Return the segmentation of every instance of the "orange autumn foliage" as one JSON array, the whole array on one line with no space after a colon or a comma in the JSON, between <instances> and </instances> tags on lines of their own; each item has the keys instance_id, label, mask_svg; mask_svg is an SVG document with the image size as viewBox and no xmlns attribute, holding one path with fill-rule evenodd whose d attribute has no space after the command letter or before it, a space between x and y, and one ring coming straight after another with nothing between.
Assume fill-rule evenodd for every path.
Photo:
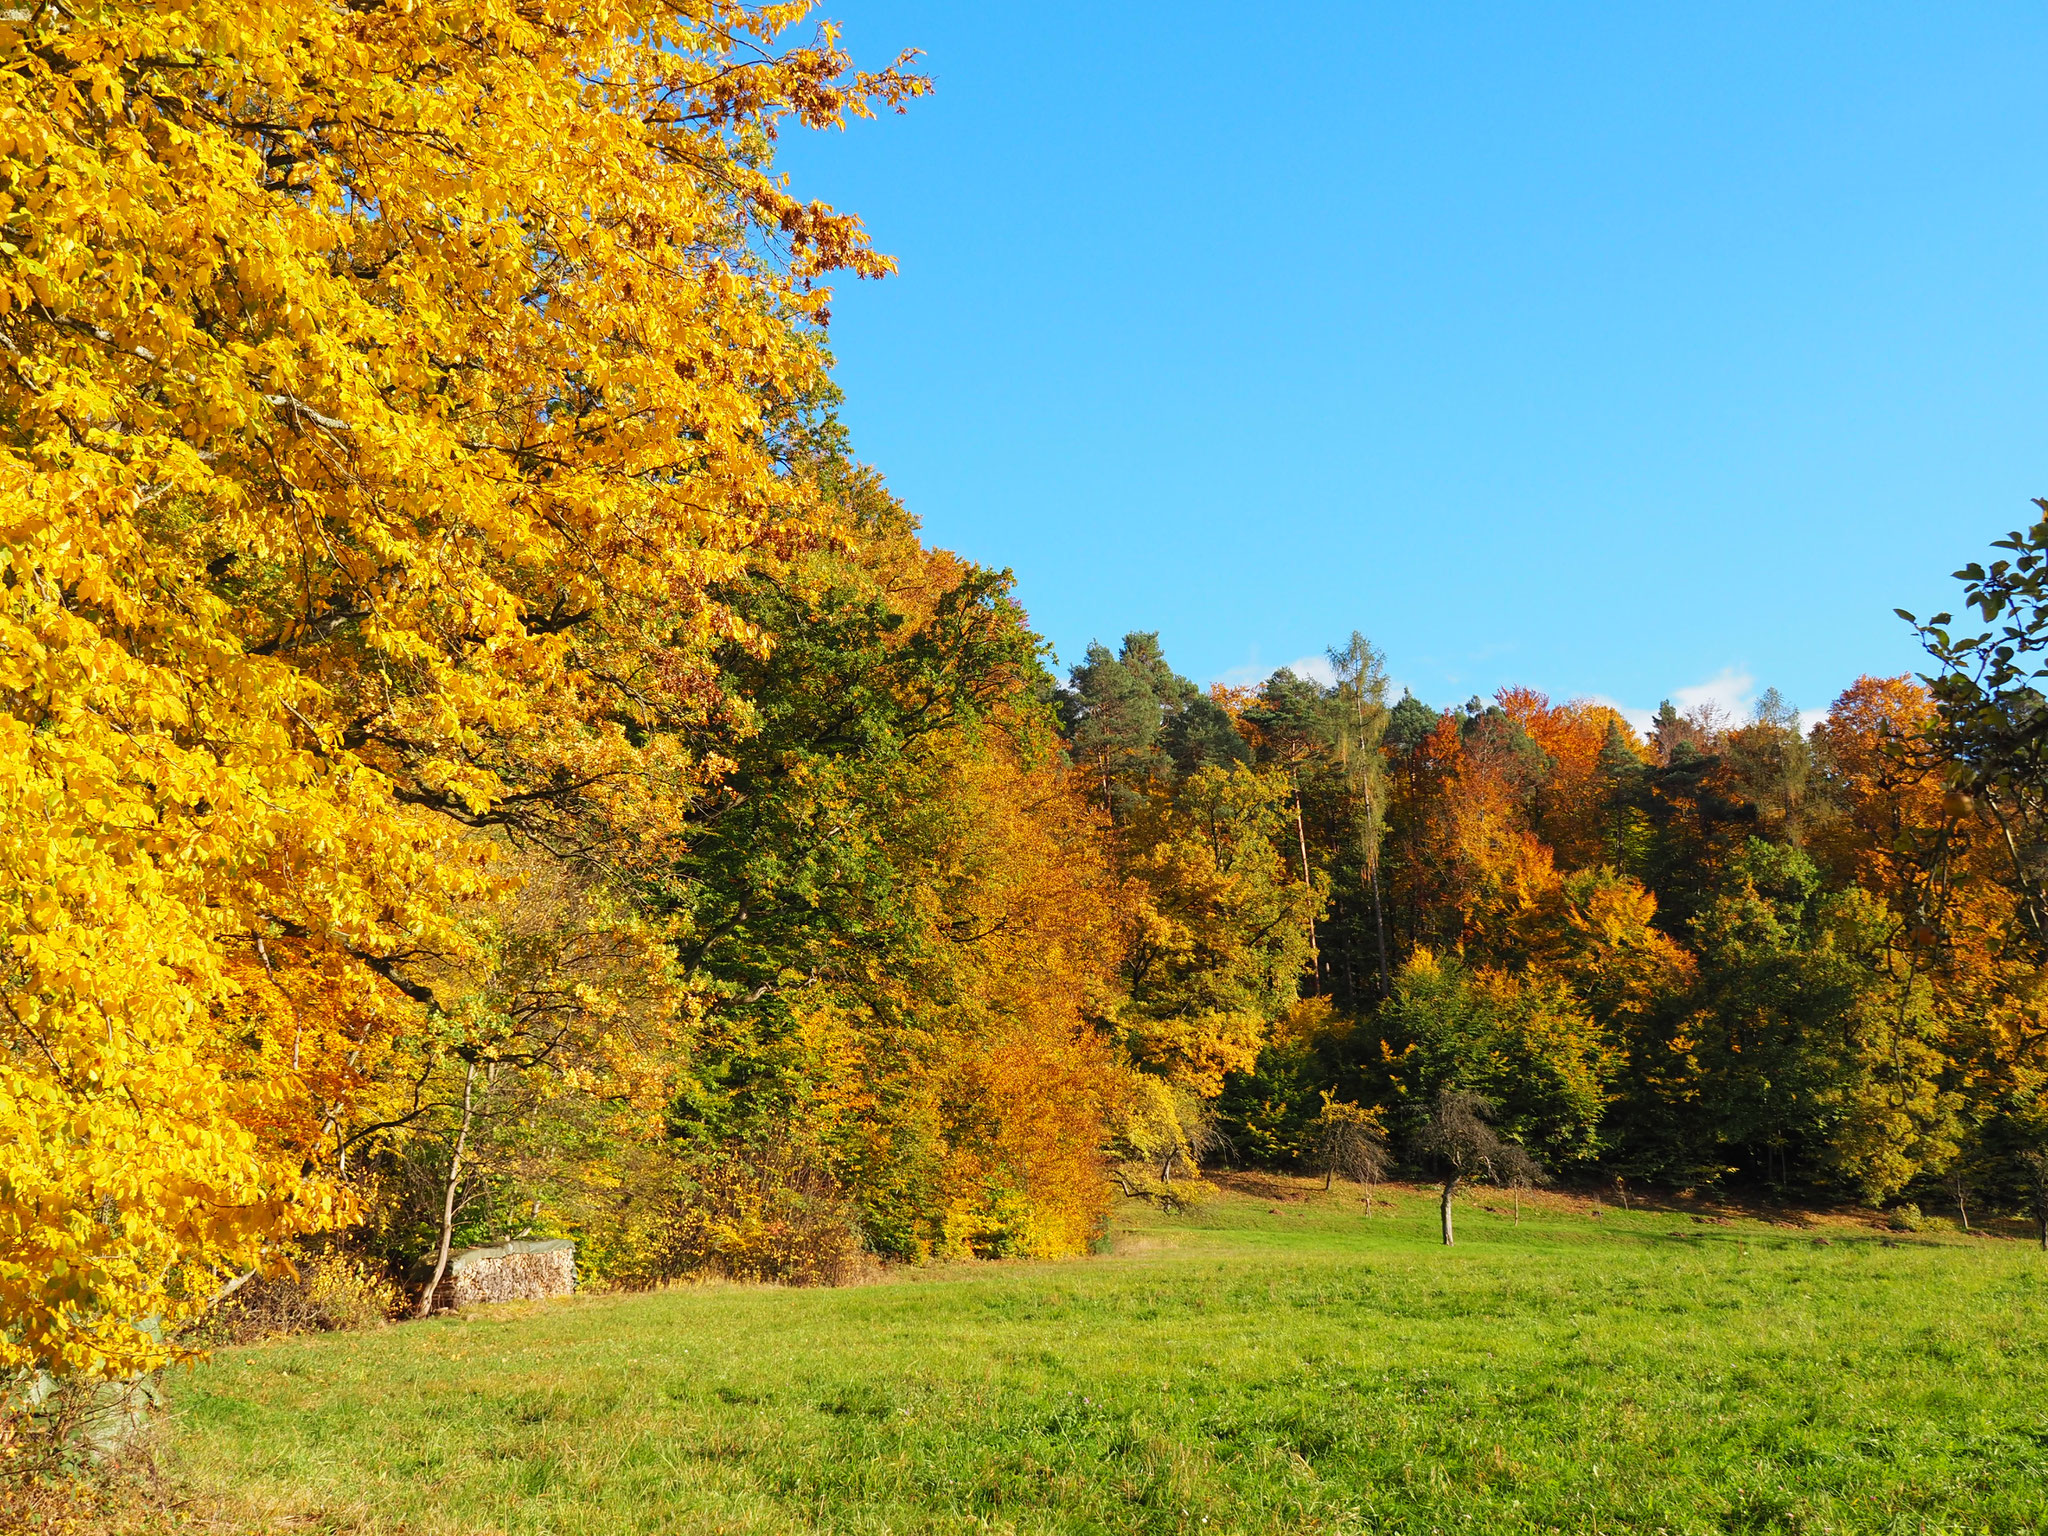
<instances>
[{"instance_id":1,"label":"orange autumn foliage","mask_svg":"<svg viewBox=\"0 0 2048 1536\"><path fill-rule=\"evenodd\" d=\"M1469 742L1453 717L1446 714L1401 767L1395 815L1398 856L1405 862L1404 881L1420 908L1434 913L1434 932L1423 936L1440 946L1485 957L1506 957L1517 950L1516 925L1533 915L1560 882L1552 852L1533 831L1517 763L1488 742Z\"/></svg>"},{"instance_id":2,"label":"orange autumn foliage","mask_svg":"<svg viewBox=\"0 0 2048 1536\"><path fill-rule=\"evenodd\" d=\"M1495 700L1544 752L1549 762L1537 800L1535 820L1539 834L1565 867L1579 867L1598 860L1602 846L1602 808L1606 788L1598 763L1611 731L1618 733L1626 748L1640 760L1648 756L1634 729L1612 707L1581 699L1554 706L1543 692L1523 687L1507 687L1496 692Z\"/></svg>"}]
</instances>

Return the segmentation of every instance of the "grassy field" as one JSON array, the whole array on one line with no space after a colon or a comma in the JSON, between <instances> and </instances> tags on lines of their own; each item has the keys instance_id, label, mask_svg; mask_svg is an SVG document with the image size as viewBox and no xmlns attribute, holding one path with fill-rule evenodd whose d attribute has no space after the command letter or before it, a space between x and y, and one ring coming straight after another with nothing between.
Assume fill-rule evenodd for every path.
<instances>
[{"instance_id":1,"label":"grassy field","mask_svg":"<svg viewBox=\"0 0 2048 1536\"><path fill-rule=\"evenodd\" d=\"M193 1507L227 1511L226 1529L433 1533L1478 1532L2033 1532L2048 1530L2048 1257L2018 1241L1891 1239L1843 1224L1816 1234L1754 1221L1702 1225L1681 1212L1601 1212L1556 1199L1520 1222L1467 1207L1454 1251L1434 1244L1434 1203L1405 1191L1394 1217L1365 1222L1357 1197L1277 1184L1177 1219L1124 1211L1114 1254L1065 1264L959 1266L832 1292L715 1286L487 1309L426 1323L233 1350L175 1381L168 1467Z\"/></svg>"}]
</instances>

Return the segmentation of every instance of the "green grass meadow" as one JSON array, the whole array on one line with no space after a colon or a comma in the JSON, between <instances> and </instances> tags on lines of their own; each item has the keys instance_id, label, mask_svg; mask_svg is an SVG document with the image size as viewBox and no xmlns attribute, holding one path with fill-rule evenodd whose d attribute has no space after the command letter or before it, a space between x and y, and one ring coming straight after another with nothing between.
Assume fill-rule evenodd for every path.
<instances>
[{"instance_id":1,"label":"green grass meadow","mask_svg":"<svg viewBox=\"0 0 2048 1536\"><path fill-rule=\"evenodd\" d=\"M1123 1210L1112 1253L1074 1262L943 1267L831 1292L717 1285L491 1308L368 1334L323 1336L226 1351L173 1381L168 1473L213 1529L415 1533L660 1533L1843 1532L2034 1532L2048 1530L2048 1256L2018 1241L1886 1237L1843 1225L1815 1235L1757 1221L1701 1225L1682 1213L1589 1211L1557 1199L1512 1221L1465 1204L1455 1250L1436 1245L1434 1201L1411 1190L1369 1223L1354 1192L1324 1196L1302 1183L1288 1199L1233 1194L1188 1217Z\"/></svg>"}]
</instances>

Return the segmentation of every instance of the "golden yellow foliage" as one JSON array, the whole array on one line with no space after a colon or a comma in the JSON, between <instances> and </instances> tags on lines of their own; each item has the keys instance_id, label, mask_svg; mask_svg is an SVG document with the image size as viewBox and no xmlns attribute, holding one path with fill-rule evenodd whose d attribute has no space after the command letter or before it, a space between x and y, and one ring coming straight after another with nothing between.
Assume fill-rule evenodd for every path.
<instances>
[{"instance_id":1,"label":"golden yellow foliage","mask_svg":"<svg viewBox=\"0 0 2048 1536\"><path fill-rule=\"evenodd\" d=\"M767 157L779 120L822 126L923 89L913 76L851 76L833 42L774 52L805 6L632 0L564 8L512 0L357 5L113 2L88 8L37 7L0 26L0 904L12 942L0 988L0 1365L111 1373L149 1365L170 1351L149 1319L171 1326L274 1239L330 1221L338 1198L313 1172L336 1113L385 1039L437 1005L415 966L465 947L455 910L495 878L467 829L520 818L536 836L556 833L589 803L655 852L698 771L657 728L702 709L706 642L745 629L707 598L707 584L814 538L822 517L777 445L779 412L820 381L821 273L884 271L853 220L788 196Z\"/></svg>"},{"instance_id":2,"label":"golden yellow foliage","mask_svg":"<svg viewBox=\"0 0 2048 1536\"><path fill-rule=\"evenodd\" d=\"M1130 996L1118 1012L1133 1058L1209 1099L1221 1092L1226 1074L1251 1070L1267 1040L1270 1022L1294 1005L1298 979L1310 953L1310 922L1318 906L1318 892L1294 878L1274 839L1290 815L1291 784L1283 771L1232 767L1202 766L1170 797L1156 796L1138 816L1131 840L1136 850L1125 860L1122 921L1124 970Z\"/></svg>"},{"instance_id":3,"label":"golden yellow foliage","mask_svg":"<svg viewBox=\"0 0 2048 1536\"><path fill-rule=\"evenodd\" d=\"M949 1135L949 1248L1051 1257L1080 1253L1103 1230L1108 1197L1103 1148L1108 1126L1129 1091L1128 1074L1095 1023L1115 984L1111 883L1098 840L1097 816L1062 767L1051 758L1030 762L998 740L959 744L948 763L950 790L963 804L958 862L947 885L949 926L957 936L946 985L932 992L959 1000L941 1013L951 1061L932 1086L972 1111L955 1110Z\"/></svg>"}]
</instances>

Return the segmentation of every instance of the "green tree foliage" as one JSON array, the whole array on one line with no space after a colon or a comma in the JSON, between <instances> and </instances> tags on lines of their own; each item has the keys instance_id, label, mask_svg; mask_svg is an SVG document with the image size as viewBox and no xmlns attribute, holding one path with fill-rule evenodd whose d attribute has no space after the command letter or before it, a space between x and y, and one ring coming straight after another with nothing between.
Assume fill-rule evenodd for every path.
<instances>
[{"instance_id":1,"label":"green tree foliage","mask_svg":"<svg viewBox=\"0 0 2048 1536\"><path fill-rule=\"evenodd\" d=\"M1469 968L1454 958L1418 951L1403 965L1392 997L1375 1020L1377 1069L1398 1120L1415 1136L1434 1111L1446 1089L1480 1095L1491 1103L1493 1124L1555 1166L1587 1163L1599 1153L1601 1117L1618 1062L1611 1047L1569 988L1556 978Z\"/></svg>"},{"instance_id":2,"label":"green tree foliage","mask_svg":"<svg viewBox=\"0 0 2048 1536\"><path fill-rule=\"evenodd\" d=\"M1438 713L1413 697L1412 693L1404 692L1403 698L1390 710L1388 723L1384 738L1385 745L1396 754L1409 753L1421 745L1437 727Z\"/></svg>"},{"instance_id":3,"label":"green tree foliage","mask_svg":"<svg viewBox=\"0 0 2048 1536\"><path fill-rule=\"evenodd\" d=\"M1167 706L1156 691L1161 681L1178 681L1152 664L1158 655L1156 634L1127 636L1120 656L1097 644L1091 644L1083 661L1073 668L1069 687L1059 695L1070 749L1114 822L1126 819L1167 765L1159 742Z\"/></svg>"},{"instance_id":4,"label":"green tree foliage","mask_svg":"<svg viewBox=\"0 0 2048 1536\"><path fill-rule=\"evenodd\" d=\"M1703 1180L1736 1170L1781 1186L1796 1178L1881 1200L1899 1191L1922 1166L1940 1166L1954 1154L1952 1095L1945 1090L1947 1060L1927 981L1897 972L1885 940L1892 921L1881 904L1861 889L1827 890L1814 863L1799 849L1753 838L1732 865L1726 887L1692 925L1698 984L1672 1002L1666 1038L1643 1044L1643 1055L1657 1066L1652 1104L1636 1126L1640 1143L1660 1148L1653 1161Z\"/></svg>"},{"instance_id":5,"label":"green tree foliage","mask_svg":"<svg viewBox=\"0 0 2048 1536\"><path fill-rule=\"evenodd\" d=\"M1223 767L1248 761L1249 752L1228 715L1191 682L1171 671L1154 631L1126 634L1118 653L1093 642L1057 699L1070 752L1114 821L1127 820L1151 792L1208 766Z\"/></svg>"},{"instance_id":6,"label":"green tree foliage","mask_svg":"<svg viewBox=\"0 0 2048 1536\"><path fill-rule=\"evenodd\" d=\"M1318 1098L1337 1079L1333 1063L1311 1043L1283 1039L1264 1046L1249 1069L1229 1074L1216 1104L1234 1152L1248 1162L1267 1167L1312 1167L1317 1139L1316 1121Z\"/></svg>"},{"instance_id":7,"label":"green tree foliage","mask_svg":"<svg viewBox=\"0 0 2048 1536\"><path fill-rule=\"evenodd\" d=\"M909 517L868 476L839 470L858 554L818 551L726 593L736 613L777 638L770 650L734 642L720 654L728 692L751 707L728 712L701 750L730 764L695 814L686 850L645 894L649 906L672 920L680 963L703 1001L686 1083L669 1116L677 1143L715 1161L738 1148L819 1175L850 1194L869 1246L885 1255L1056 1249L1029 1229L1098 1219L1100 1195L1069 1188L1078 1163L1096 1167L1117 1080L1096 1026L1112 1007L1113 907L1092 824L1064 789L1037 642L1009 594L1010 578L922 550ZM1057 1115L1009 1097L1018 1090L1066 1096Z\"/></svg>"}]
</instances>

